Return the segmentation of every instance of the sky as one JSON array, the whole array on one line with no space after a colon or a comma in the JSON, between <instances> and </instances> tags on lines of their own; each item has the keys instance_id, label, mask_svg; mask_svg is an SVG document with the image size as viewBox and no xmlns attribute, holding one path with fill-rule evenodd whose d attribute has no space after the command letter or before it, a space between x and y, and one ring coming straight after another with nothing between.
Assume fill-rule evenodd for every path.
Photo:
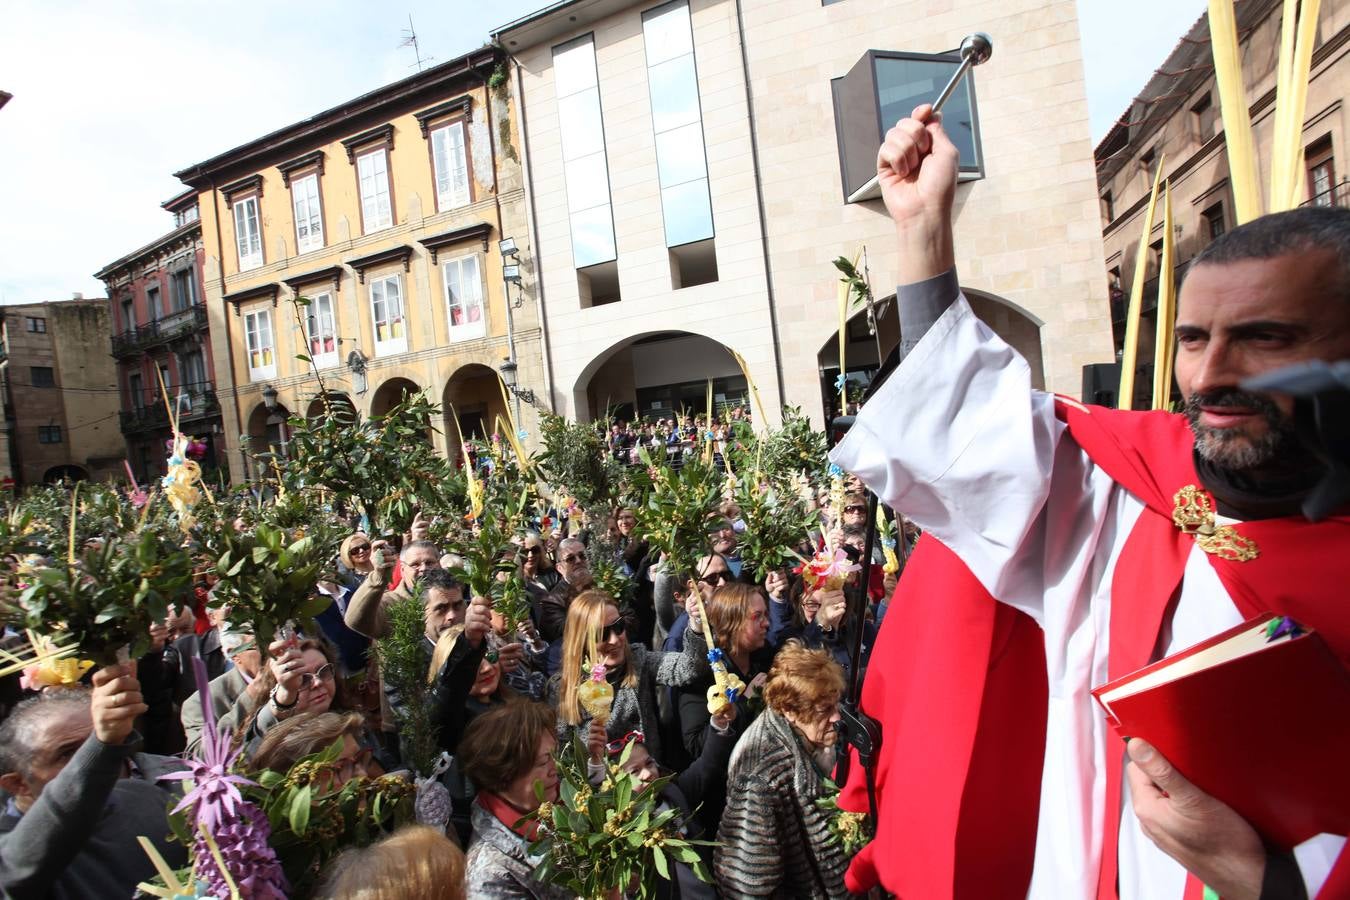
<instances>
[{"instance_id":1,"label":"sky","mask_svg":"<svg viewBox=\"0 0 1350 900\"><path fill-rule=\"evenodd\" d=\"M486 42L491 29L547 5L548 0L406 0L391 3L368 0L230 0L226 3L188 0L6 0L5 28L0 29L0 88L15 96L0 112L0 304L101 296L106 292L92 273L171 230L172 218L158 205L184 189L171 173L416 71L414 51L403 44L411 15L424 61L446 62ZM1078 0L1093 141L1099 140L1206 6L1205 0L1131 0L1127 16L1117 0Z\"/></svg>"}]
</instances>

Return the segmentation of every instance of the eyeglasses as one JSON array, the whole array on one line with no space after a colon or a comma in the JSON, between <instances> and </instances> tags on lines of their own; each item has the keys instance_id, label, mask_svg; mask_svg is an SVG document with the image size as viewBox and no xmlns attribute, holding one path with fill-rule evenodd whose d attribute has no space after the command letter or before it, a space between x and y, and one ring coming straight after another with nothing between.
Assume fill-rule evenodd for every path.
<instances>
[{"instance_id":1,"label":"eyeglasses","mask_svg":"<svg viewBox=\"0 0 1350 900\"><path fill-rule=\"evenodd\" d=\"M349 548L350 553L360 553L369 552L372 547L368 544L363 544L359 545L354 545Z\"/></svg>"},{"instance_id":2,"label":"eyeglasses","mask_svg":"<svg viewBox=\"0 0 1350 900\"><path fill-rule=\"evenodd\" d=\"M543 548L539 546L530 546L524 548L524 552L530 555L543 555Z\"/></svg>"},{"instance_id":3,"label":"eyeglasses","mask_svg":"<svg viewBox=\"0 0 1350 900\"><path fill-rule=\"evenodd\" d=\"M301 676L300 681L300 690L310 690L319 684L320 681L333 681L335 677L335 670L333 664L325 664L316 671L312 673L307 673Z\"/></svg>"},{"instance_id":4,"label":"eyeglasses","mask_svg":"<svg viewBox=\"0 0 1350 900\"><path fill-rule=\"evenodd\" d=\"M639 730L635 730L629 732L619 739L606 743L606 751L607 755L616 755L622 752L625 747L630 743L645 744L645 736L643 732Z\"/></svg>"},{"instance_id":5,"label":"eyeglasses","mask_svg":"<svg viewBox=\"0 0 1350 900\"><path fill-rule=\"evenodd\" d=\"M336 767L339 778L345 782L354 777L359 769L362 774L367 774L369 765L373 758L373 752L367 748L361 748L353 758L341 759L336 761Z\"/></svg>"},{"instance_id":6,"label":"eyeglasses","mask_svg":"<svg viewBox=\"0 0 1350 900\"><path fill-rule=\"evenodd\" d=\"M492 649L485 652L484 659L490 664L495 664L499 661L500 655L499 651L495 649Z\"/></svg>"},{"instance_id":7,"label":"eyeglasses","mask_svg":"<svg viewBox=\"0 0 1350 900\"><path fill-rule=\"evenodd\" d=\"M583 562L587 559L584 554L572 554L570 555L561 557L559 561L566 564L575 564Z\"/></svg>"},{"instance_id":8,"label":"eyeglasses","mask_svg":"<svg viewBox=\"0 0 1350 900\"><path fill-rule=\"evenodd\" d=\"M700 577L699 581L707 585L714 587L730 582L730 571L721 571L709 573Z\"/></svg>"},{"instance_id":9,"label":"eyeglasses","mask_svg":"<svg viewBox=\"0 0 1350 900\"><path fill-rule=\"evenodd\" d=\"M851 505L844 508L844 513L855 514L866 514L866 506L860 505Z\"/></svg>"},{"instance_id":10,"label":"eyeglasses","mask_svg":"<svg viewBox=\"0 0 1350 900\"><path fill-rule=\"evenodd\" d=\"M601 643L607 643L616 637L624 635L626 631L626 623L624 619L620 618L614 622L604 626L602 632Z\"/></svg>"}]
</instances>

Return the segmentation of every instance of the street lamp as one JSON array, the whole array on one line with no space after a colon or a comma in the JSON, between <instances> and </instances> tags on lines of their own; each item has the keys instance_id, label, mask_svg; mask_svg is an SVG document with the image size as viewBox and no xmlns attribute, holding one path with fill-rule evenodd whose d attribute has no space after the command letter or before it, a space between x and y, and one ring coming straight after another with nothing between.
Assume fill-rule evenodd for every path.
<instances>
[{"instance_id":1,"label":"street lamp","mask_svg":"<svg viewBox=\"0 0 1350 900\"><path fill-rule=\"evenodd\" d=\"M277 408L279 395L277 390L273 385L269 383L264 388L262 392L262 398L266 409L270 412L274 412Z\"/></svg>"},{"instance_id":2,"label":"street lamp","mask_svg":"<svg viewBox=\"0 0 1350 900\"><path fill-rule=\"evenodd\" d=\"M518 366L514 360L507 358L499 366L503 382L509 392L518 399L531 405L535 404L535 395L532 389L523 389L518 386Z\"/></svg>"}]
</instances>

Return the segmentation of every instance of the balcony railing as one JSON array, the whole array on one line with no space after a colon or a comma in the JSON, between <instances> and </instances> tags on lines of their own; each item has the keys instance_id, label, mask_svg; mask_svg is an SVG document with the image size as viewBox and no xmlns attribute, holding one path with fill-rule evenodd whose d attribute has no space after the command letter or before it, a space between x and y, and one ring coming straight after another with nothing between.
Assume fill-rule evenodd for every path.
<instances>
[{"instance_id":1,"label":"balcony railing","mask_svg":"<svg viewBox=\"0 0 1350 900\"><path fill-rule=\"evenodd\" d=\"M131 355L149 348L174 341L206 329L208 323L205 305L196 304L118 335L112 337L112 355L118 358Z\"/></svg>"},{"instance_id":2,"label":"balcony railing","mask_svg":"<svg viewBox=\"0 0 1350 900\"><path fill-rule=\"evenodd\" d=\"M181 425L219 414L219 404L211 381L168 388L169 400ZM156 391L145 390L140 397L133 398L134 408L120 411L121 430L125 435L169 428L169 419L162 395Z\"/></svg>"},{"instance_id":3,"label":"balcony railing","mask_svg":"<svg viewBox=\"0 0 1350 900\"><path fill-rule=\"evenodd\" d=\"M1306 206L1350 207L1350 178L1311 198L1302 205Z\"/></svg>"}]
</instances>

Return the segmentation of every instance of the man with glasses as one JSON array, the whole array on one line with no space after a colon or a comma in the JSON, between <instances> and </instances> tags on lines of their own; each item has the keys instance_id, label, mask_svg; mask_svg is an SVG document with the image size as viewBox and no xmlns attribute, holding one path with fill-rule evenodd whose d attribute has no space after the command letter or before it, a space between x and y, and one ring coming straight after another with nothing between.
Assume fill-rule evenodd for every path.
<instances>
[{"instance_id":1,"label":"man with glasses","mask_svg":"<svg viewBox=\"0 0 1350 900\"><path fill-rule=\"evenodd\" d=\"M392 574L395 560L389 552L388 542L378 540L372 543L372 571L353 594L344 616L347 627L374 640L387 636L385 609L390 603L410 597L414 585L428 572L441 569L440 548L430 541L417 540L407 544L397 558L402 565L403 575L398 585L392 590L387 590Z\"/></svg>"},{"instance_id":2,"label":"man with glasses","mask_svg":"<svg viewBox=\"0 0 1350 900\"><path fill-rule=\"evenodd\" d=\"M654 594L659 623L666 633L662 648L667 651L679 651L683 649L684 634L688 626L687 598L690 594L690 585L695 584L703 601L708 602L717 588L736 579L727 559L719 553L715 552L699 559L697 565L698 579L687 581L684 589L677 588L678 577L662 572L655 577Z\"/></svg>"},{"instance_id":3,"label":"man with glasses","mask_svg":"<svg viewBox=\"0 0 1350 900\"><path fill-rule=\"evenodd\" d=\"M539 630L544 640L553 643L561 639L566 619L567 610L575 597L594 585L594 578L590 570L585 543L575 538L566 538L559 543L556 566L562 581L541 601ZM631 608L623 603L623 616L633 634L638 634L638 622ZM622 603L622 598L615 598L616 602Z\"/></svg>"},{"instance_id":4,"label":"man with glasses","mask_svg":"<svg viewBox=\"0 0 1350 900\"><path fill-rule=\"evenodd\" d=\"M730 570L733 578L739 578L742 567L738 546L738 536L735 525L730 518L724 516L716 518L710 522L707 529L712 552L721 556Z\"/></svg>"},{"instance_id":5,"label":"man with glasses","mask_svg":"<svg viewBox=\"0 0 1350 900\"><path fill-rule=\"evenodd\" d=\"M221 646L233 664L229 670L209 682L208 692L217 722L240 701L244 704L243 717L247 716L266 699L264 680L258 677L261 672L262 660L253 632L225 625L221 630ZM182 705L180 716L187 743L187 753L194 756L199 749L204 723L202 705L198 694L194 693Z\"/></svg>"}]
</instances>

